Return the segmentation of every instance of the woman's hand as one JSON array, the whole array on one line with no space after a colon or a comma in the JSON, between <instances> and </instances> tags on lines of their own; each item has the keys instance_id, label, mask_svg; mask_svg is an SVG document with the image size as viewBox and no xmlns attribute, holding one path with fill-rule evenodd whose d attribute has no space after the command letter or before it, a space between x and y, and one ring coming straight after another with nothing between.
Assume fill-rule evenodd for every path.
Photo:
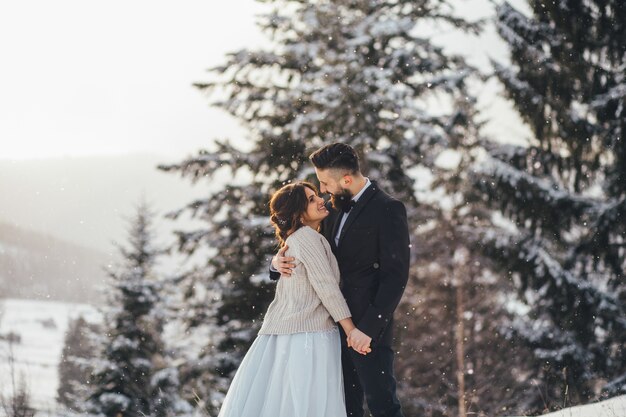
<instances>
[{"instance_id":1,"label":"woman's hand","mask_svg":"<svg viewBox=\"0 0 626 417\"><path fill-rule=\"evenodd\" d=\"M287 277L291 277L292 270L296 265L292 263L295 261L295 257L285 257L285 253L289 246L285 245L284 247L279 250L278 254L273 257L271 263L272 267L276 270L282 275Z\"/></svg>"},{"instance_id":2,"label":"woman's hand","mask_svg":"<svg viewBox=\"0 0 626 417\"><path fill-rule=\"evenodd\" d=\"M359 353L364 355L371 352L369 345L366 349L360 350L356 349L352 343L350 335L352 335L354 331L358 331L358 330L354 324L351 317L349 317L339 321L339 323L342 327L346 335L348 335L347 340L347 346L352 348ZM359 331L363 335L363 333Z\"/></svg>"},{"instance_id":3,"label":"woman's hand","mask_svg":"<svg viewBox=\"0 0 626 417\"><path fill-rule=\"evenodd\" d=\"M351 347L356 351L364 355L371 352L371 347L370 347L372 339L364 333L357 328L354 328L348 335L347 343L349 347Z\"/></svg>"}]
</instances>

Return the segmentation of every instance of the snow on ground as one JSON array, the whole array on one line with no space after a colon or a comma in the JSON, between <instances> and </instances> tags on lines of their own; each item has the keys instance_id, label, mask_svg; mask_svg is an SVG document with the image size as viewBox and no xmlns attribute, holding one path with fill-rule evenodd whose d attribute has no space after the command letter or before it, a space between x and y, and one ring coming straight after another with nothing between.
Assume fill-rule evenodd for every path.
<instances>
[{"instance_id":1,"label":"snow on ground","mask_svg":"<svg viewBox=\"0 0 626 417\"><path fill-rule=\"evenodd\" d=\"M626 417L626 395L612 398L598 403L576 406L543 415L540 417Z\"/></svg>"},{"instance_id":2,"label":"snow on ground","mask_svg":"<svg viewBox=\"0 0 626 417\"><path fill-rule=\"evenodd\" d=\"M10 332L18 334L21 339L20 343L13 344L13 352L15 360L16 378L22 373L30 393L32 406L42 412L51 411L57 408L55 399L58 382L58 365L63 345L65 334L70 320L81 315L88 321L96 322L100 320L100 315L94 307L84 304L76 304L53 301L17 299L5 299L0 301L0 334L5 336ZM12 395L10 366L8 362L9 344L6 340L0 340L0 392L7 396Z\"/></svg>"}]
</instances>

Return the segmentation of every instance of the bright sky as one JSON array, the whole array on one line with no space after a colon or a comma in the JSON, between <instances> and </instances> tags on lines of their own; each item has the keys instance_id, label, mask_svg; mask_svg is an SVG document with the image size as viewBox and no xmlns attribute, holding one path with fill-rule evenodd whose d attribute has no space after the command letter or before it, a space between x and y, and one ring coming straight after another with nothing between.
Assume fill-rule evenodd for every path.
<instances>
[{"instance_id":1,"label":"bright sky","mask_svg":"<svg viewBox=\"0 0 626 417\"><path fill-rule=\"evenodd\" d=\"M190 83L204 80L204 69L223 61L225 52L257 44L259 38L253 16L262 9L252 0L204 1L198 0L170 1L152 0L110 1L72 0L21 0L0 2L0 145L0 159L16 159L150 151L175 157L184 156L206 146L210 138L230 136L237 131L236 123L226 118L216 110L210 110L204 97Z\"/></svg>"},{"instance_id":2,"label":"bright sky","mask_svg":"<svg viewBox=\"0 0 626 417\"><path fill-rule=\"evenodd\" d=\"M194 153L215 138L235 138L243 134L237 123L218 110L209 108L206 98L190 83L205 80L204 70L223 61L225 53L244 47L256 47L261 41L254 17L263 7L253 0L206 1L202 0L165 1L161 0L104 1L82 0L21 0L0 2L0 159L22 159L138 152L148 152L166 155L174 160ZM483 40L455 36L446 42L454 52L469 53L482 63L487 63L489 55L499 58L506 53L493 30L488 28ZM515 119L500 119L501 103L493 99L497 89L492 85L485 89L492 91L481 105L487 117L497 119L491 130L499 136L503 131L508 136L520 126ZM470 18L490 15L492 10L488 0L457 0L457 13Z\"/></svg>"}]
</instances>

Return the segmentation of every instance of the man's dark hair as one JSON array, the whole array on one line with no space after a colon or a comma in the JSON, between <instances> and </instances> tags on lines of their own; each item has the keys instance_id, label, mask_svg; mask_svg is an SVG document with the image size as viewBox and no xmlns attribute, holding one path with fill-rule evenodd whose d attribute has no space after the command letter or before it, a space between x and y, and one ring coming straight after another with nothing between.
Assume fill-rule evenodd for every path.
<instances>
[{"instance_id":1,"label":"man's dark hair","mask_svg":"<svg viewBox=\"0 0 626 417\"><path fill-rule=\"evenodd\" d=\"M355 150L349 145L342 143L333 143L324 146L311 154L309 158L315 167L319 169L343 169L348 170L350 174L354 174L360 172L359 159Z\"/></svg>"}]
</instances>

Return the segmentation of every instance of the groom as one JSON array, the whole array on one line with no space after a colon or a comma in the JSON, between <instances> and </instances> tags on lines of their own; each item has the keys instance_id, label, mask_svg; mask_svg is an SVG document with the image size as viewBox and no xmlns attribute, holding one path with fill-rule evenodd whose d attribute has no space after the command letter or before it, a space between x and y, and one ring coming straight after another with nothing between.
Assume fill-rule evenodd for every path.
<instances>
[{"instance_id":1,"label":"groom","mask_svg":"<svg viewBox=\"0 0 626 417\"><path fill-rule=\"evenodd\" d=\"M342 340L342 363L347 413L349 417L364 417L363 403L364 396L373 417L403 417L401 407L396 394L396 383L393 371L392 329L393 325L393 314L400 300L408 279L410 248L406 211L403 203L391 197L379 188L377 183L361 175L358 156L353 148L344 143L335 143L324 146L309 156L320 184L320 191L331 195L332 207L328 207L331 213L322 223L322 233L329 242L338 262L341 276L341 288L358 329L367 336L343 335ZM289 276L293 265L294 258L283 256L287 248L283 248L272 260L269 277L276 280L282 275ZM365 352L369 346L372 352L364 355L357 352Z\"/></svg>"}]
</instances>

